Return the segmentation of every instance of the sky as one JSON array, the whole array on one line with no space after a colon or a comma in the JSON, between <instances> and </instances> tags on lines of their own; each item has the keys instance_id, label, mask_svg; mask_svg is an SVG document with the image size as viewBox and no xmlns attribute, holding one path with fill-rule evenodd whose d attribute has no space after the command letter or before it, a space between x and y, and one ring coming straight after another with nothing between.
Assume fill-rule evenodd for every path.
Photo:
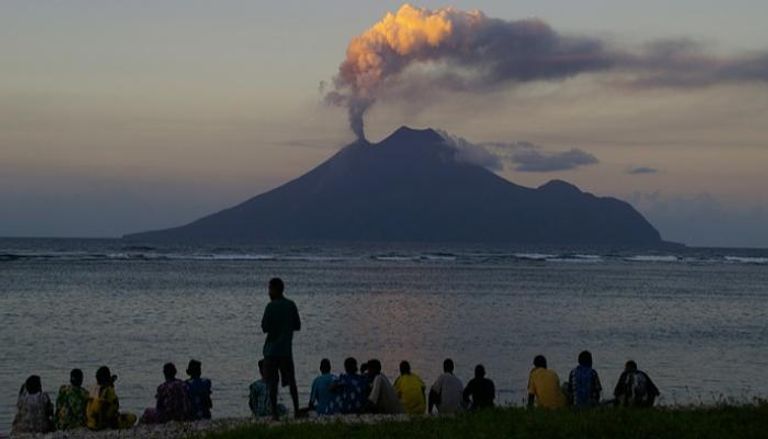
<instances>
[{"instance_id":1,"label":"sky","mask_svg":"<svg viewBox=\"0 0 768 439\"><path fill-rule=\"evenodd\" d=\"M328 0L321 2L282 1L110 0L4 0L0 10L0 236L108 237L177 225L233 205L303 174L354 140L344 109L326 105L320 83L331 84L351 39L400 6L401 2ZM552 179L568 180L586 191L630 201L659 229L665 239L700 246L768 247L768 82L736 81L699 87L606 87L611 78L598 74L498 88L491 94L436 90L427 98L383 97L365 114L368 139L376 142L401 125L437 128L481 145L516 145L510 163L495 171L516 183L536 187ZM540 18L562 34L593 36L618 47L636 47L662 39L698 41L711 53L726 57L768 50L768 1L748 0L607 1L498 1L451 2L457 9L482 11L489 17L510 20ZM441 2L426 1L413 4L427 8L449 6Z\"/></svg>"}]
</instances>

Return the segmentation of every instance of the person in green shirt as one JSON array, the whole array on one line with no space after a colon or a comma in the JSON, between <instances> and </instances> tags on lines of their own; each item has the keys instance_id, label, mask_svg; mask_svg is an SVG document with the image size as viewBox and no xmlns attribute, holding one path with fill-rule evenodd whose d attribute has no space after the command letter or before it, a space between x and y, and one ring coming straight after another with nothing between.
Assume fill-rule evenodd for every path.
<instances>
[{"instance_id":1,"label":"person in green shirt","mask_svg":"<svg viewBox=\"0 0 768 439\"><path fill-rule=\"evenodd\" d=\"M292 351L293 332L300 330L301 324L298 310L294 302L284 297L284 282L279 278L274 278L269 281L268 289L270 300L265 309L261 324L263 332L267 335L263 349L265 377L269 387L269 393L272 417L276 420L280 417L277 406L279 382L282 381L283 387L289 387L294 409L294 417L299 415L299 402Z\"/></svg>"}]
</instances>

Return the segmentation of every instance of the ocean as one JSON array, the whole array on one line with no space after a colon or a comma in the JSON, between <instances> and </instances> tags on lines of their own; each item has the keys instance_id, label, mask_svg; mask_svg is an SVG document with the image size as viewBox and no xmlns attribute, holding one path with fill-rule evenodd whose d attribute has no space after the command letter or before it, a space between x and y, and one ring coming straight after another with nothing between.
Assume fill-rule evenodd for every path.
<instances>
[{"instance_id":1,"label":"ocean","mask_svg":"<svg viewBox=\"0 0 768 439\"><path fill-rule=\"evenodd\" d=\"M180 246L142 245L115 240L1 239L0 244L0 433L9 431L19 387L29 374L39 374L52 399L75 367L85 370L87 387L93 384L96 367L107 364L118 377L117 390L123 410L139 413L153 404L156 386L162 382L162 365L171 360L183 372L190 357L202 361L204 374L214 382L214 417L247 416L247 388L256 376L264 337L259 324L267 300L266 282L275 275L285 279L287 296L298 304L303 325L293 344L302 406L306 404L310 385L322 358L329 358L338 373L345 357L382 359L385 374L394 380L400 360L410 360L413 371L430 384L439 375L444 357L455 359L457 375L467 382L475 365L482 362L497 385L499 403L522 404L526 396L527 375L535 354L546 354L551 367L565 380L581 349L591 350L608 398L627 359L633 359L655 380L662 393L660 404L694 404L768 397L768 305L768 250L681 249L670 252L496 248L479 246L391 245Z\"/></svg>"}]
</instances>

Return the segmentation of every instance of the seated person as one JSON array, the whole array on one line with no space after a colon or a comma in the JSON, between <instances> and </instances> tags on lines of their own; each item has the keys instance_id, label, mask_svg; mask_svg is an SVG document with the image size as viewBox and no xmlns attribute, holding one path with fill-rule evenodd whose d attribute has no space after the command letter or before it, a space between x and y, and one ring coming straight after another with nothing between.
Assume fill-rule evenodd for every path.
<instances>
[{"instance_id":1,"label":"seated person","mask_svg":"<svg viewBox=\"0 0 768 439\"><path fill-rule=\"evenodd\" d=\"M166 363L163 368L165 382L158 386L156 396L156 407L146 409L142 417L141 422L147 424L151 424L164 423L172 421L182 422L191 419L191 401L188 393L186 384L182 381L176 378L177 370L173 363Z\"/></svg>"},{"instance_id":2,"label":"seated person","mask_svg":"<svg viewBox=\"0 0 768 439\"><path fill-rule=\"evenodd\" d=\"M13 436L24 433L47 433L53 431L53 406L49 397L42 389L41 378L36 375L31 375L20 388L20 390L17 401L17 412L13 420L11 432Z\"/></svg>"},{"instance_id":3,"label":"seated person","mask_svg":"<svg viewBox=\"0 0 768 439\"><path fill-rule=\"evenodd\" d=\"M115 390L114 384L117 379L117 375L112 375L110 369L105 366L101 366L96 373L96 379L97 383L90 392L89 398L86 410L86 426L92 430L117 429L124 429L133 427L136 423L136 415L129 413L119 413L119 400Z\"/></svg>"},{"instance_id":4,"label":"seated person","mask_svg":"<svg viewBox=\"0 0 768 439\"><path fill-rule=\"evenodd\" d=\"M628 407L653 407L656 398L661 394L658 389L651 379L645 372L638 370L636 362L629 360L625 366L625 371L621 374L614 391L617 405Z\"/></svg>"},{"instance_id":5,"label":"seated person","mask_svg":"<svg viewBox=\"0 0 768 439\"><path fill-rule=\"evenodd\" d=\"M260 379L250 384L249 389L249 407L254 417L264 417L271 416L271 408L269 386L265 377L264 364L264 360L258 360L258 366L260 375ZM287 409L283 404L278 404L279 415L283 415L287 413Z\"/></svg>"},{"instance_id":6,"label":"seated person","mask_svg":"<svg viewBox=\"0 0 768 439\"><path fill-rule=\"evenodd\" d=\"M191 420L211 419L212 400L211 399L212 387L210 379L202 378L201 362L194 360L189 361L186 373L190 378L185 381L191 404Z\"/></svg>"},{"instance_id":7,"label":"seated person","mask_svg":"<svg viewBox=\"0 0 768 439\"><path fill-rule=\"evenodd\" d=\"M370 412L381 414L403 414L404 410L395 390L387 378L381 372L382 367L380 361L376 359L372 359L367 364L367 371L371 385L371 391L368 397L368 404Z\"/></svg>"},{"instance_id":8,"label":"seated person","mask_svg":"<svg viewBox=\"0 0 768 439\"><path fill-rule=\"evenodd\" d=\"M83 428L86 426L86 412L89 396L89 392L82 387L83 379L83 372L79 369L73 369L70 374L70 384L61 386L56 401L56 425L59 430L67 430Z\"/></svg>"},{"instance_id":9,"label":"seated person","mask_svg":"<svg viewBox=\"0 0 768 439\"><path fill-rule=\"evenodd\" d=\"M528 384L528 407L531 408L535 403L538 407L548 409L558 409L566 406L566 399L562 392L558 375L553 371L547 368L547 361L544 356L539 355L534 358L533 363L534 367L530 372Z\"/></svg>"},{"instance_id":10,"label":"seated person","mask_svg":"<svg viewBox=\"0 0 768 439\"><path fill-rule=\"evenodd\" d=\"M338 403L338 412L344 414L362 414L366 406L368 391L368 379L357 373L357 360L351 357L346 359L344 363L345 373L340 375L331 385L331 390L334 394Z\"/></svg>"},{"instance_id":11,"label":"seated person","mask_svg":"<svg viewBox=\"0 0 768 439\"><path fill-rule=\"evenodd\" d=\"M439 414L453 414L463 410L463 391L464 389L462 381L453 374L454 370L454 363L450 358L443 361L443 374L439 376L430 389L429 398L429 413L431 414L434 407L436 406Z\"/></svg>"},{"instance_id":12,"label":"seated person","mask_svg":"<svg viewBox=\"0 0 768 439\"><path fill-rule=\"evenodd\" d=\"M581 408L593 407L599 405L602 388L598 374L592 367L593 363L592 354L588 351L584 351L579 354L578 361L579 365L570 372L566 395L568 399L569 405Z\"/></svg>"},{"instance_id":13,"label":"seated person","mask_svg":"<svg viewBox=\"0 0 768 439\"><path fill-rule=\"evenodd\" d=\"M464 390L463 397L466 406L473 411L481 409L494 407L495 393L495 385L490 379L486 378L486 372L483 365L477 365L475 369L474 378L469 382Z\"/></svg>"},{"instance_id":14,"label":"seated person","mask_svg":"<svg viewBox=\"0 0 768 439\"><path fill-rule=\"evenodd\" d=\"M407 361L400 362L400 376L394 381L394 388L398 395L400 401L406 413L410 415L423 415L426 409L425 390L426 386L421 378L417 375L412 373L410 365Z\"/></svg>"},{"instance_id":15,"label":"seated person","mask_svg":"<svg viewBox=\"0 0 768 439\"><path fill-rule=\"evenodd\" d=\"M339 412L338 404L336 400L336 396L331 390L331 385L337 379L331 372L331 362L327 359L322 359L320 365L320 375L314 379L311 388L309 403L309 410L313 410L319 415L331 415Z\"/></svg>"}]
</instances>

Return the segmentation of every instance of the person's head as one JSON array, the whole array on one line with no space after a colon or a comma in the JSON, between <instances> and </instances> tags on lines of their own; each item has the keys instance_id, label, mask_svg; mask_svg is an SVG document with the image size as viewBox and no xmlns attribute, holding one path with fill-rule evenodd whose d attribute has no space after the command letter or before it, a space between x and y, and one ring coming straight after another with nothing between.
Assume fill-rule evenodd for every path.
<instances>
[{"instance_id":1,"label":"person's head","mask_svg":"<svg viewBox=\"0 0 768 439\"><path fill-rule=\"evenodd\" d=\"M638 370L638 367L636 362L632 360L630 360L626 362L625 367L625 371L630 372L634 372Z\"/></svg>"},{"instance_id":2,"label":"person's head","mask_svg":"<svg viewBox=\"0 0 768 439\"><path fill-rule=\"evenodd\" d=\"M475 378L484 378L486 374L486 370L482 364L478 364L475 368L474 375L475 373Z\"/></svg>"},{"instance_id":3,"label":"person's head","mask_svg":"<svg viewBox=\"0 0 768 439\"><path fill-rule=\"evenodd\" d=\"M70 384L75 387L81 387L83 383L84 379L84 376L82 370L78 369L73 369L70 373Z\"/></svg>"},{"instance_id":4,"label":"person's head","mask_svg":"<svg viewBox=\"0 0 768 439\"><path fill-rule=\"evenodd\" d=\"M264 361L263 359L258 361L258 369L261 377L263 378L265 377L264 368Z\"/></svg>"},{"instance_id":5,"label":"person's head","mask_svg":"<svg viewBox=\"0 0 768 439\"><path fill-rule=\"evenodd\" d=\"M42 392L42 387L41 380L40 376L34 375L32 375L27 378L21 391L26 390L27 394L33 395Z\"/></svg>"},{"instance_id":6,"label":"person's head","mask_svg":"<svg viewBox=\"0 0 768 439\"><path fill-rule=\"evenodd\" d=\"M367 362L367 372L369 376L373 376L374 377L380 374L382 369L382 367L381 362L377 359L372 359Z\"/></svg>"},{"instance_id":7,"label":"person's head","mask_svg":"<svg viewBox=\"0 0 768 439\"><path fill-rule=\"evenodd\" d=\"M547 368L547 362L546 358L542 355L538 355L534 358L533 363L533 365L537 368Z\"/></svg>"},{"instance_id":8,"label":"person's head","mask_svg":"<svg viewBox=\"0 0 768 439\"><path fill-rule=\"evenodd\" d=\"M169 381L175 379L177 374L177 370L174 364L172 363L166 363L163 367L163 373L166 380Z\"/></svg>"},{"instance_id":9,"label":"person's head","mask_svg":"<svg viewBox=\"0 0 768 439\"><path fill-rule=\"evenodd\" d=\"M583 351L579 354L578 359L578 361L579 365L587 367L592 367L593 361L591 352L587 351Z\"/></svg>"},{"instance_id":10,"label":"person's head","mask_svg":"<svg viewBox=\"0 0 768 439\"><path fill-rule=\"evenodd\" d=\"M402 375L406 375L411 373L411 367L408 361L402 361L399 366L401 376Z\"/></svg>"},{"instance_id":11,"label":"person's head","mask_svg":"<svg viewBox=\"0 0 768 439\"><path fill-rule=\"evenodd\" d=\"M356 374L358 369L357 362L356 358L350 357L346 359L345 358L344 365L345 373L351 375Z\"/></svg>"},{"instance_id":12,"label":"person's head","mask_svg":"<svg viewBox=\"0 0 768 439\"><path fill-rule=\"evenodd\" d=\"M197 360L191 359L188 364L186 372L189 377L194 378L200 378L202 374L202 367L201 362Z\"/></svg>"},{"instance_id":13,"label":"person's head","mask_svg":"<svg viewBox=\"0 0 768 439\"><path fill-rule=\"evenodd\" d=\"M320 365L320 372L323 374L329 374L331 371L331 364L329 359L325 358L321 360Z\"/></svg>"},{"instance_id":14,"label":"person's head","mask_svg":"<svg viewBox=\"0 0 768 439\"><path fill-rule=\"evenodd\" d=\"M113 385L117 378L117 376L112 376L110 369L106 366L102 366L97 369L96 376L96 381L99 386L109 386Z\"/></svg>"},{"instance_id":15,"label":"person's head","mask_svg":"<svg viewBox=\"0 0 768 439\"><path fill-rule=\"evenodd\" d=\"M275 278L270 279L268 288L269 292L270 299L275 300L283 297L284 289L284 284L281 278Z\"/></svg>"},{"instance_id":16,"label":"person's head","mask_svg":"<svg viewBox=\"0 0 768 439\"><path fill-rule=\"evenodd\" d=\"M452 359L449 358L444 360L443 365L443 371L446 373L450 373L451 375L454 371L454 363Z\"/></svg>"}]
</instances>

